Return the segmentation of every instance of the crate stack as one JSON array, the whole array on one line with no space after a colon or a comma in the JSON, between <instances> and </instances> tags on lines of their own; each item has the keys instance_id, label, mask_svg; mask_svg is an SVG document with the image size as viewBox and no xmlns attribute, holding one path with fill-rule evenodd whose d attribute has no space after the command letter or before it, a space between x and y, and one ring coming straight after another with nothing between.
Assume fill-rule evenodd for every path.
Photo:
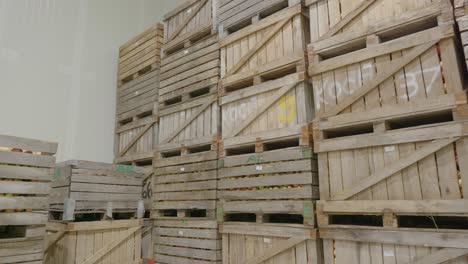
<instances>
[{"instance_id":1,"label":"crate stack","mask_svg":"<svg viewBox=\"0 0 468 264\"><path fill-rule=\"evenodd\" d=\"M0 263L42 263L45 243L47 218L48 199L55 161L54 155L57 149L57 144L36 140L0 135Z\"/></svg>"},{"instance_id":2,"label":"crate stack","mask_svg":"<svg viewBox=\"0 0 468 264\"><path fill-rule=\"evenodd\" d=\"M143 168L126 165L111 164L77 160L70 160L56 165L54 177L52 185L50 204L50 214L53 220L60 220L69 221L78 220L82 221L91 219L98 220L108 217L112 219L124 218L138 218L138 210L141 210L140 215L144 213L142 194Z\"/></svg>"},{"instance_id":3,"label":"crate stack","mask_svg":"<svg viewBox=\"0 0 468 264\"><path fill-rule=\"evenodd\" d=\"M142 259L142 241L144 208L142 194L143 168L125 165L102 163L78 160L72 160L56 164L50 195L49 221L47 227L48 237L46 247L46 263L106 263L110 262L121 263L140 263Z\"/></svg>"},{"instance_id":4,"label":"crate stack","mask_svg":"<svg viewBox=\"0 0 468 264\"><path fill-rule=\"evenodd\" d=\"M163 27L159 22L157 24L129 41L120 48L119 59L119 85L117 89L117 96L115 154L115 162L121 164L147 166L151 167L153 155L153 149L157 142L158 138L158 117L157 108L159 84L160 64L160 55L163 38Z\"/></svg>"},{"instance_id":5,"label":"crate stack","mask_svg":"<svg viewBox=\"0 0 468 264\"><path fill-rule=\"evenodd\" d=\"M160 124L159 141L155 152L153 184L153 206L152 217L154 221L153 235L155 259L156 263L221 263L221 241L218 234L215 214L216 202L218 155L217 150L220 125L220 117L217 92L220 68L219 41L214 25L214 9L212 0L190 0L164 16L165 32L165 40L162 51L159 97L159 108Z\"/></svg>"},{"instance_id":6,"label":"crate stack","mask_svg":"<svg viewBox=\"0 0 468 264\"><path fill-rule=\"evenodd\" d=\"M223 263L230 264L253 263L320 263L320 247L314 222L315 200L319 199L317 169L317 161L312 149L311 130L308 124L313 118L313 108L312 91L306 77L306 46L309 42L308 25L302 1L250 1L220 0L218 9L219 21L221 60L221 78L219 86L220 103L222 115L222 141L220 145L220 166L218 174L218 203L217 214L223 241Z\"/></svg>"},{"instance_id":7,"label":"crate stack","mask_svg":"<svg viewBox=\"0 0 468 264\"><path fill-rule=\"evenodd\" d=\"M158 23L130 40L119 48L119 63L116 112L116 129L114 150L115 154L114 162L120 164L147 167L143 181L143 196L146 210L150 209L152 201L152 188L151 176L153 171L152 164L154 153L154 149L158 141L159 124L158 105L158 97L160 77L161 48L163 42L164 30L162 23Z\"/></svg>"},{"instance_id":8,"label":"crate stack","mask_svg":"<svg viewBox=\"0 0 468 264\"><path fill-rule=\"evenodd\" d=\"M311 0L306 3L309 9L311 35L309 75L314 89L316 117L313 123L315 147L318 157L320 197L317 207L318 224L323 242L325 263L467 263L467 236L466 229L468 177L468 119L467 94L463 87L459 62L462 56L457 53L452 4L448 1L397 1L389 0L343 1L340 6L333 0Z\"/></svg>"},{"instance_id":9,"label":"crate stack","mask_svg":"<svg viewBox=\"0 0 468 264\"><path fill-rule=\"evenodd\" d=\"M455 15L458 26L460 32L464 55L465 57L465 62L468 68L468 1L466 0L454 0Z\"/></svg>"}]
</instances>

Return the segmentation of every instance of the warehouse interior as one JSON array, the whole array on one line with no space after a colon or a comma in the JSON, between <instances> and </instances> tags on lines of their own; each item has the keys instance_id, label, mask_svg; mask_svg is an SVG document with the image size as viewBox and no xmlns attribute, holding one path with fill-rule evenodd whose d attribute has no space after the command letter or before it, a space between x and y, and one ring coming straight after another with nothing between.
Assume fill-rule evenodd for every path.
<instances>
[{"instance_id":1,"label":"warehouse interior","mask_svg":"<svg viewBox=\"0 0 468 264\"><path fill-rule=\"evenodd\" d=\"M468 0L49 0L0 0L0 181L0 264L408 264L468 264L468 53Z\"/></svg>"}]
</instances>

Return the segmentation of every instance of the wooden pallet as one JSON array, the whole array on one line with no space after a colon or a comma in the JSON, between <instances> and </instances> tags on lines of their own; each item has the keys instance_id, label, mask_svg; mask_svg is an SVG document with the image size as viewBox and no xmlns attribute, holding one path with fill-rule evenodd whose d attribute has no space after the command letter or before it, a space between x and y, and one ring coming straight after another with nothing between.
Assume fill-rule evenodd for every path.
<instances>
[{"instance_id":1,"label":"wooden pallet","mask_svg":"<svg viewBox=\"0 0 468 264\"><path fill-rule=\"evenodd\" d=\"M48 198L55 160L53 156L57 150L57 144L48 142L17 137L0 135L0 263L42 263L43 255L43 246L45 235L45 226L47 222Z\"/></svg>"},{"instance_id":2,"label":"wooden pallet","mask_svg":"<svg viewBox=\"0 0 468 264\"><path fill-rule=\"evenodd\" d=\"M224 90L230 91L247 87L253 84L257 84L263 80L275 79L277 75L285 76L284 72L291 73L305 71L306 67L306 46L308 42L308 36L304 29L307 22L304 18L301 5L296 5L288 8L234 33L224 37L220 40L221 56L221 80L220 84Z\"/></svg>"},{"instance_id":3,"label":"wooden pallet","mask_svg":"<svg viewBox=\"0 0 468 264\"><path fill-rule=\"evenodd\" d=\"M189 0L166 14L163 18L165 29L163 51L163 55L171 54L189 46L208 35L212 34L216 31L214 15L214 0Z\"/></svg>"},{"instance_id":4,"label":"wooden pallet","mask_svg":"<svg viewBox=\"0 0 468 264\"><path fill-rule=\"evenodd\" d=\"M458 122L454 121L433 125L425 125L413 128L405 128L374 134L352 136L315 142L315 150L318 154L320 189L320 196L322 200L332 201L365 200L453 200L466 198L468 189L466 185L468 181L468 122Z\"/></svg>"},{"instance_id":5,"label":"wooden pallet","mask_svg":"<svg viewBox=\"0 0 468 264\"><path fill-rule=\"evenodd\" d=\"M308 122L314 118L313 109L312 91L310 85L304 81L305 77L303 73L295 73L242 90L232 92L220 98L220 103L222 114L222 136L225 146L255 142L257 138L268 139L280 138L292 135L300 135L302 127L306 126Z\"/></svg>"},{"instance_id":6,"label":"wooden pallet","mask_svg":"<svg viewBox=\"0 0 468 264\"><path fill-rule=\"evenodd\" d=\"M307 226L298 225L264 224L251 224L235 223L231 222L220 225L220 233L222 234L223 248L223 264L246 264L269 263L280 263L303 264L311 263L318 264L322 264L323 262L321 242L318 238L318 234L317 230Z\"/></svg>"},{"instance_id":7,"label":"wooden pallet","mask_svg":"<svg viewBox=\"0 0 468 264\"><path fill-rule=\"evenodd\" d=\"M192 147L209 145L212 144L214 138L217 138L219 134L219 120L220 116L218 102L217 94L208 94L178 105L174 105L160 111L160 120L159 143L157 147L157 152L170 152Z\"/></svg>"},{"instance_id":8,"label":"wooden pallet","mask_svg":"<svg viewBox=\"0 0 468 264\"><path fill-rule=\"evenodd\" d=\"M108 216L113 215L120 217L119 213L131 213L121 217L135 217L135 213L139 210L139 205L142 201L142 185L143 169L138 167L83 161L78 161L74 160L58 164L56 170L51 192L50 209L53 212L60 212L56 215L62 216L62 220L74 220L76 214L94 214L96 213Z\"/></svg>"},{"instance_id":9,"label":"wooden pallet","mask_svg":"<svg viewBox=\"0 0 468 264\"><path fill-rule=\"evenodd\" d=\"M155 160L155 172L152 180L153 184L153 207L152 216L190 217L192 215L196 216L215 217L214 212L216 208L216 199L218 156L217 149L207 149L209 150L193 153L183 153L179 156L165 157L161 157Z\"/></svg>"},{"instance_id":10,"label":"wooden pallet","mask_svg":"<svg viewBox=\"0 0 468 264\"><path fill-rule=\"evenodd\" d=\"M301 4L302 0L251 0L247 1L237 0L221 0L218 4L218 23L220 27L219 32L225 32L225 34L229 34L229 32L237 31L251 24L253 24L264 18L274 14L282 9L293 6L297 4Z\"/></svg>"},{"instance_id":11,"label":"wooden pallet","mask_svg":"<svg viewBox=\"0 0 468 264\"><path fill-rule=\"evenodd\" d=\"M466 119L466 106L467 100L462 81L462 76L458 63L458 58L453 39L453 26L439 26L390 41L370 46L364 49L349 53L322 61L311 66L309 70L314 90L316 117L315 127L319 133L315 135L317 139L327 138L336 134L359 133L384 129L389 126L416 121L426 122L443 120L461 120Z\"/></svg>"},{"instance_id":12,"label":"wooden pallet","mask_svg":"<svg viewBox=\"0 0 468 264\"><path fill-rule=\"evenodd\" d=\"M102 221L96 222L66 223L55 221L49 222L47 228L49 234L47 239L45 263L54 264L82 263L85 264L124 263L135 264L142 263L141 249L142 243L142 234L143 220L120 220L118 221Z\"/></svg>"},{"instance_id":13,"label":"wooden pallet","mask_svg":"<svg viewBox=\"0 0 468 264\"><path fill-rule=\"evenodd\" d=\"M183 263L192 263L205 264L203 263L221 264L221 239L218 233L218 226L215 219L203 219L185 218L177 219L157 218L154 223L153 234L155 257L156 263L172 264Z\"/></svg>"},{"instance_id":14,"label":"wooden pallet","mask_svg":"<svg viewBox=\"0 0 468 264\"><path fill-rule=\"evenodd\" d=\"M318 192L317 161L310 144L301 142L300 137L270 141L259 141L241 146L225 149L221 152L224 156L220 161L220 167L218 173L218 196L220 202L217 208L218 221L222 222L234 219L238 221L267 223L281 220L286 222L306 224L314 227L314 205L313 201L319 198Z\"/></svg>"},{"instance_id":15,"label":"wooden pallet","mask_svg":"<svg viewBox=\"0 0 468 264\"><path fill-rule=\"evenodd\" d=\"M465 220L468 215L468 204L465 199L448 199L446 200L434 199L432 200L384 200L372 201L366 200L360 201L356 200L350 201L321 201L317 202L317 221L320 228L363 226L386 228L412 228L441 229L448 228L453 229L468 230L468 225Z\"/></svg>"},{"instance_id":16,"label":"wooden pallet","mask_svg":"<svg viewBox=\"0 0 468 264\"><path fill-rule=\"evenodd\" d=\"M160 61L160 55L163 39L163 34L164 30L162 24L158 23L146 30L146 31L135 37L120 47L119 52L118 80L120 86L139 77L146 74L152 70L159 69Z\"/></svg>"},{"instance_id":17,"label":"wooden pallet","mask_svg":"<svg viewBox=\"0 0 468 264\"><path fill-rule=\"evenodd\" d=\"M216 93L219 76L219 64L220 57L218 37L217 34L213 34L182 50L162 58L160 90L159 91L159 109L163 109L173 105L183 103L203 95Z\"/></svg>"},{"instance_id":18,"label":"wooden pallet","mask_svg":"<svg viewBox=\"0 0 468 264\"><path fill-rule=\"evenodd\" d=\"M369 228L364 228L354 227L352 228L328 228L320 229L320 236L323 240L324 257L325 263L347 264L349 263L372 264L384 263L433 264L449 263L452 264L464 264L468 263L467 253L468 255L468 234L464 231L442 230L409 229L401 230L377 230Z\"/></svg>"}]
</instances>

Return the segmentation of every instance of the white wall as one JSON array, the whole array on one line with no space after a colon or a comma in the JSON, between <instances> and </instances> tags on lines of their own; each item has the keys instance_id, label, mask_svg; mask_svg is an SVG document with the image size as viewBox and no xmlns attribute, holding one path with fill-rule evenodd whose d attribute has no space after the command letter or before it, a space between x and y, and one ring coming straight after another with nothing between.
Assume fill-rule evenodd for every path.
<instances>
[{"instance_id":1,"label":"white wall","mask_svg":"<svg viewBox=\"0 0 468 264\"><path fill-rule=\"evenodd\" d=\"M81 159L105 162L113 162L113 149L116 79L118 52L118 47L132 37L161 19L162 15L185 0L0 0L0 134L4 134L59 142L58 160Z\"/></svg>"}]
</instances>

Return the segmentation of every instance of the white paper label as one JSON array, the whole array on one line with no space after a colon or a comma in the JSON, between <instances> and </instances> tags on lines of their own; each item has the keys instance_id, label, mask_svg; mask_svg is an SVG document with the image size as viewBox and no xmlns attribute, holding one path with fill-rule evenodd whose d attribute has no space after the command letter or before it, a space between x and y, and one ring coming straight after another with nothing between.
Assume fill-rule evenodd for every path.
<instances>
[{"instance_id":1,"label":"white paper label","mask_svg":"<svg viewBox=\"0 0 468 264\"><path fill-rule=\"evenodd\" d=\"M394 257L394 253L393 250L384 250L384 257Z\"/></svg>"},{"instance_id":2,"label":"white paper label","mask_svg":"<svg viewBox=\"0 0 468 264\"><path fill-rule=\"evenodd\" d=\"M384 149L385 152L391 152L395 151L395 146L386 146Z\"/></svg>"},{"instance_id":3,"label":"white paper label","mask_svg":"<svg viewBox=\"0 0 468 264\"><path fill-rule=\"evenodd\" d=\"M263 170L263 169L262 165L256 165L256 170L259 171Z\"/></svg>"},{"instance_id":4,"label":"white paper label","mask_svg":"<svg viewBox=\"0 0 468 264\"><path fill-rule=\"evenodd\" d=\"M185 49L184 54L188 54L189 52L190 51L186 50Z\"/></svg>"},{"instance_id":5,"label":"white paper label","mask_svg":"<svg viewBox=\"0 0 468 264\"><path fill-rule=\"evenodd\" d=\"M183 171L181 172L185 171L185 168L181 167L183 168L180 168L180 171Z\"/></svg>"},{"instance_id":6,"label":"white paper label","mask_svg":"<svg viewBox=\"0 0 468 264\"><path fill-rule=\"evenodd\" d=\"M183 231L179 231L178 233L179 235L183 235Z\"/></svg>"},{"instance_id":7,"label":"white paper label","mask_svg":"<svg viewBox=\"0 0 468 264\"><path fill-rule=\"evenodd\" d=\"M271 243L271 239L267 238L264 238L264 243Z\"/></svg>"},{"instance_id":8,"label":"white paper label","mask_svg":"<svg viewBox=\"0 0 468 264\"><path fill-rule=\"evenodd\" d=\"M190 7L187 11L187 13L191 13L192 11L192 9Z\"/></svg>"}]
</instances>

